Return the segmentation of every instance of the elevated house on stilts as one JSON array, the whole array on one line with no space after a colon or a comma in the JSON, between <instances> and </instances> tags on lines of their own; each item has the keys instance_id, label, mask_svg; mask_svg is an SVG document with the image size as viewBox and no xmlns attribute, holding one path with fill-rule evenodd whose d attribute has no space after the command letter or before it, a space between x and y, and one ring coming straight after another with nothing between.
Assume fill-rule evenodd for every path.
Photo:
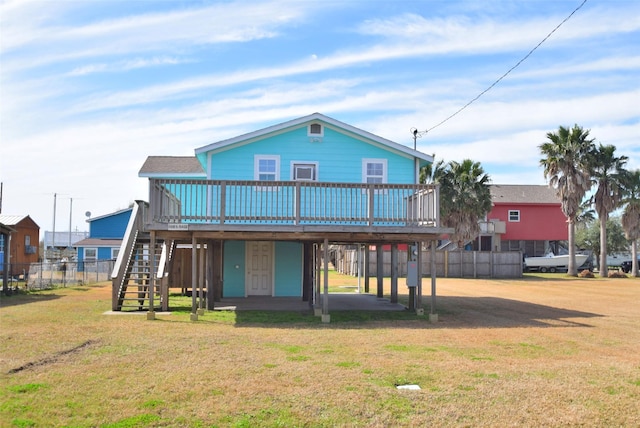
<instances>
[{"instance_id":1,"label":"elevated house on stilts","mask_svg":"<svg viewBox=\"0 0 640 428\"><path fill-rule=\"evenodd\" d=\"M192 319L227 298L293 298L308 302L325 321L329 321L328 275L328 247L333 244L391 245L392 249L401 243L432 243L451 230L440 227L438 186L418 183L418 170L434 160L430 156L318 113L197 148L193 157L149 156L138 175L149 179L149 202L137 202L133 210L113 274L112 310L146 310L152 319L156 310L168 310L168 287L190 287L192 297ZM189 249L190 284L170 283L169 269L176 263L178 246ZM418 271L415 301L418 308L422 297L421 275ZM397 275L392 275L391 301L397 300ZM378 295L382 297L382 276L379 272ZM422 256L423 245L416 245L418 261ZM435 277L432 277L432 293L435 297Z\"/></svg>"}]
</instances>

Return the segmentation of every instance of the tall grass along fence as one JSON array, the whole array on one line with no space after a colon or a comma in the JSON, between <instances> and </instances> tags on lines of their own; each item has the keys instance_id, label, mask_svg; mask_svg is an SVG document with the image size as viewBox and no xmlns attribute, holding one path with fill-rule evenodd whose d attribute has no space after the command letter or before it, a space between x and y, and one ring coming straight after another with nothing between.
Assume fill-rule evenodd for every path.
<instances>
[{"instance_id":1,"label":"tall grass along fence","mask_svg":"<svg viewBox=\"0 0 640 428\"><path fill-rule=\"evenodd\" d=\"M44 262L32 263L29 268L28 275L25 279L26 289L33 290L58 287L72 286L107 281L111 280L111 275L115 261L113 260L98 260L96 261L70 262Z\"/></svg>"},{"instance_id":2,"label":"tall grass along fence","mask_svg":"<svg viewBox=\"0 0 640 428\"><path fill-rule=\"evenodd\" d=\"M436 251L436 277L471 278L522 278L522 253L517 251L505 252L473 251ZM332 262L338 272L350 275L357 275L360 267L362 276L364 273L364 251L341 247L337 247L335 251ZM403 278L407 273L407 251L398 251L398 275ZM429 250L422 252L422 276L431 276L431 258ZM391 251L383 251L383 276L391 277ZM368 266L369 276L377 276L377 259L375 251L371 251Z\"/></svg>"}]
</instances>

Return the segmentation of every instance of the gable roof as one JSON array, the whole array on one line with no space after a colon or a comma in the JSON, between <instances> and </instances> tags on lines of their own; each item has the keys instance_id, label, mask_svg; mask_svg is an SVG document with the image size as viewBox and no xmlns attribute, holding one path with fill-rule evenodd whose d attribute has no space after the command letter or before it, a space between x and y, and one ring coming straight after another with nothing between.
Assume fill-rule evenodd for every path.
<instances>
[{"instance_id":1,"label":"gable roof","mask_svg":"<svg viewBox=\"0 0 640 428\"><path fill-rule=\"evenodd\" d=\"M561 201L556 195L556 191L552 187L545 185L490 185L490 189L492 200L494 204L505 203L532 204L556 204L560 205Z\"/></svg>"},{"instance_id":2,"label":"gable roof","mask_svg":"<svg viewBox=\"0 0 640 428\"><path fill-rule=\"evenodd\" d=\"M263 138L273 134L281 133L289 129L302 126L312 122L320 122L348 133L357 138L364 139L388 148L428 162L433 162L433 156L425 154L403 145L399 144L345 123L319 113L313 113L313 114L295 119L228 139L206 145L195 150L196 156L213 150L217 150L228 146L240 143Z\"/></svg>"},{"instance_id":3,"label":"gable roof","mask_svg":"<svg viewBox=\"0 0 640 428\"><path fill-rule=\"evenodd\" d=\"M14 226L14 227L18 225L22 222L28 219L32 224L39 228L39 226L31 219L29 215L10 215L0 214L0 224L7 226Z\"/></svg>"},{"instance_id":4,"label":"gable roof","mask_svg":"<svg viewBox=\"0 0 640 428\"><path fill-rule=\"evenodd\" d=\"M183 176L188 177L206 177L203 167L195 156L191 156L187 157L183 156L149 156L145 161L138 174L141 177L154 177L158 176L165 177L168 175L179 177Z\"/></svg>"}]
</instances>

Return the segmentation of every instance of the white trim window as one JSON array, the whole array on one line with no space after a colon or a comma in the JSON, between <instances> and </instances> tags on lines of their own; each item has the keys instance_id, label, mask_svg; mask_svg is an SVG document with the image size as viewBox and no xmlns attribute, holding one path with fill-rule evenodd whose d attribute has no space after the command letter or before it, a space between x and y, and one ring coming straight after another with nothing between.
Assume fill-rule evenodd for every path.
<instances>
[{"instance_id":1,"label":"white trim window","mask_svg":"<svg viewBox=\"0 0 640 428\"><path fill-rule=\"evenodd\" d=\"M254 160L254 179L258 181L277 181L280 176L280 156L276 155L255 155Z\"/></svg>"},{"instance_id":2,"label":"white trim window","mask_svg":"<svg viewBox=\"0 0 640 428\"><path fill-rule=\"evenodd\" d=\"M363 183L372 184L379 184L387 182L387 159L363 159L362 164L362 179Z\"/></svg>"},{"instance_id":3,"label":"white trim window","mask_svg":"<svg viewBox=\"0 0 640 428\"><path fill-rule=\"evenodd\" d=\"M520 210L508 210L508 221L511 222L520 222Z\"/></svg>"},{"instance_id":4,"label":"white trim window","mask_svg":"<svg viewBox=\"0 0 640 428\"><path fill-rule=\"evenodd\" d=\"M97 248L84 248L83 251L83 260L86 261L90 261L92 262L97 260Z\"/></svg>"},{"instance_id":5,"label":"white trim window","mask_svg":"<svg viewBox=\"0 0 640 428\"><path fill-rule=\"evenodd\" d=\"M115 260L117 259L120 248L119 247L117 248L111 248L111 259Z\"/></svg>"},{"instance_id":6,"label":"white trim window","mask_svg":"<svg viewBox=\"0 0 640 428\"><path fill-rule=\"evenodd\" d=\"M318 162L291 161L291 179L294 181L318 181Z\"/></svg>"}]
</instances>

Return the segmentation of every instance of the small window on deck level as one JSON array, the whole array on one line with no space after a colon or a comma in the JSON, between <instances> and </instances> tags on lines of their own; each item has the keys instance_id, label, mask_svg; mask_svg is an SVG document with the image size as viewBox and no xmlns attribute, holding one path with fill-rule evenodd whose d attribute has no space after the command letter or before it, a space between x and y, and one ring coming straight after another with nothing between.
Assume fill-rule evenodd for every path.
<instances>
[{"instance_id":1,"label":"small window on deck level","mask_svg":"<svg viewBox=\"0 0 640 428\"><path fill-rule=\"evenodd\" d=\"M387 166L386 159L363 159L363 183L375 184L386 183L387 181Z\"/></svg>"},{"instance_id":2,"label":"small window on deck level","mask_svg":"<svg viewBox=\"0 0 640 428\"><path fill-rule=\"evenodd\" d=\"M277 181L279 178L279 156L256 155L254 163L254 179L260 181Z\"/></svg>"}]
</instances>

